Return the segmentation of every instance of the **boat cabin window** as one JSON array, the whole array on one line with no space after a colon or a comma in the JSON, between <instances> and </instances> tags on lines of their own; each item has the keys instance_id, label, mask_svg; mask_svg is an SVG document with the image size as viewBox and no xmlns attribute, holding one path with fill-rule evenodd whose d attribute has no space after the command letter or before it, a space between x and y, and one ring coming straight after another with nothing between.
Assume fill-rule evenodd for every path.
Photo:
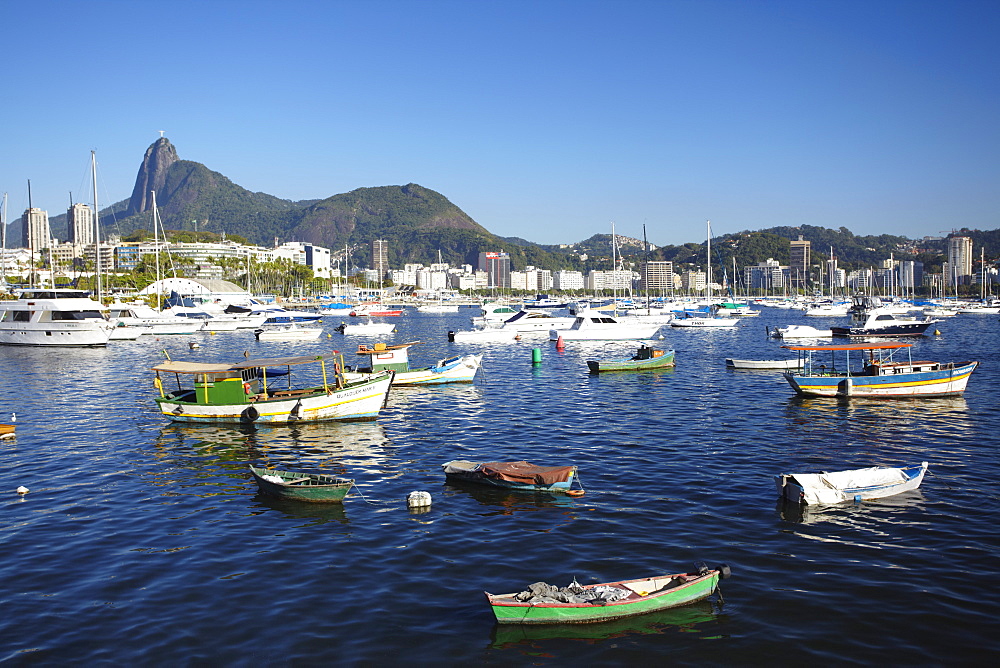
<instances>
[{"instance_id":1,"label":"boat cabin window","mask_svg":"<svg viewBox=\"0 0 1000 668\"><path fill-rule=\"evenodd\" d=\"M64 290L59 292L38 290L23 291L20 295L20 299L46 299L69 298L89 298L89 293L85 291L78 291Z\"/></svg>"},{"instance_id":2,"label":"boat cabin window","mask_svg":"<svg viewBox=\"0 0 1000 668\"><path fill-rule=\"evenodd\" d=\"M10 320L16 322L26 322L30 321L33 312L27 311L12 311Z\"/></svg>"},{"instance_id":3,"label":"boat cabin window","mask_svg":"<svg viewBox=\"0 0 1000 668\"><path fill-rule=\"evenodd\" d=\"M89 319L99 319L103 317L98 311L53 311L50 318L54 321L80 320Z\"/></svg>"},{"instance_id":4,"label":"boat cabin window","mask_svg":"<svg viewBox=\"0 0 1000 668\"><path fill-rule=\"evenodd\" d=\"M602 317L604 318L594 319L594 322L597 322L609 324L615 324L616 322L613 318L607 317Z\"/></svg>"}]
</instances>

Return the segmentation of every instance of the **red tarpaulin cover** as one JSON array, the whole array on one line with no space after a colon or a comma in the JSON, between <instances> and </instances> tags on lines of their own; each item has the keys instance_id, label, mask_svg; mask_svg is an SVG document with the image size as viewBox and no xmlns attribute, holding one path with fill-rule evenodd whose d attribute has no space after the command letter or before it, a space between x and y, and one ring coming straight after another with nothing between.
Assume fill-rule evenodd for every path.
<instances>
[{"instance_id":1,"label":"red tarpaulin cover","mask_svg":"<svg viewBox=\"0 0 1000 668\"><path fill-rule=\"evenodd\" d=\"M564 482L568 480L573 470L573 466L546 467L534 465L524 461L516 462L491 462L482 464L481 471L485 477L523 484L551 485L558 482Z\"/></svg>"}]
</instances>

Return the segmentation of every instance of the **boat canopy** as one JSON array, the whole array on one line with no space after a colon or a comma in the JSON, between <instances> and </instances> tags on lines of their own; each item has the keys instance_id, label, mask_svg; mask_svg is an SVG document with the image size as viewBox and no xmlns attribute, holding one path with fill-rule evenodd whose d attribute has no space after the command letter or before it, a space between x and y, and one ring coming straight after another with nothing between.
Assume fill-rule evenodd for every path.
<instances>
[{"instance_id":1,"label":"boat canopy","mask_svg":"<svg viewBox=\"0 0 1000 668\"><path fill-rule=\"evenodd\" d=\"M809 346L789 345L783 345L782 348L797 351L843 351L866 350L897 349L912 347L913 343L883 342L877 343L858 343L835 345Z\"/></svg>"},{"instance_id":2,"label":"boat canopy","mask_svg":"<svg viewBox=\"0 0 1000 668\"><path fill-rule=\"evenodd\" d=\"M271 366L290 366L337 359L338 353L331 354L310 356L297 356L248 360L244 362L235 364L229 364L177 361L167 360L152 368L153 371L174 373L195 374L218 373Z\"/></svg>"}]
</instances>

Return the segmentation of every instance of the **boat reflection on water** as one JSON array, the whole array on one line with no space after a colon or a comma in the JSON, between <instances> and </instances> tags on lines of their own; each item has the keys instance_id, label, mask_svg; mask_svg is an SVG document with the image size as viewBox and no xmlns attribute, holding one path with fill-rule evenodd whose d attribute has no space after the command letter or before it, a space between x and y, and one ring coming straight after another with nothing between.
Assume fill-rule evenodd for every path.
<instances>
[{"instance_id":1,"label":"boat reflection on water","mask_svg":"<svg viewBox=\"0 0 1000 668\"><path fill-rule=\"evenodd\" d=\"M921 398L911 399L842 399L793 396L785 403L785 417L797 431L829 434L831 429L839 433L855 432L865 441L877 441L888 433L897 434L901 429L917 433L952 438L975 434L974 420L964 397Z\"/></svg>"},{"instance_id":2,"label":"boat reflection on water","mask_svg":"<svg viewBox=\"0 0 1000 668\"><path fill-rule=\"evenodd\" d=\"M580 500L563 494L552 494L544 492L520 492L460 481L450 481L443 486L445 493L462 494L470 496L481 505L496 509L486 515L511 515L517 512L528 512L537 511L549 508L574 508L580 506Z\"/></svg>"},{"instance_id":3,"label":"boat reflection on water","mask_svg":"<svg viewBox=\"0 0 1000 668\"><path fill-rule=\"evenodd\" d=\"M784 498L779 498L776 504L776 511L782 520L796 524L808 525L822 523L853 529L865 529L883 533L887 530L887 526L896 523L895 515L904 515L897 520L903 523L912 523L911 513L923 513L925 501L922 491L918 489L893 496L857 502L847 502L830 505L806 505Z\"/></svg>"},{"instance_id":4,"label":"boat reflection on water","mask_svg":"<svg viewBox=\"0 0 1000 668\"><path fill-rule=\"evenodd\" d=\"M310 422L295 425L258 428L252 427L193 425L172 424L161 428L157 440L157 456L174 459L185 454L214 458L214 463L227 461L246 462L251 461L273 467L322 469L328 467L346 467L345 474L375 470L389 455L392 444L383 427L375 422L346 424L334 422Z\"/></svg>"},{"instance_id":5,"label":"boat reflection on water","mask_svg":"<svg viewBox=\"0 0 1000 668\"><path fill-rule=\"evenodd\" d=\"M250 514L259 514L276 511L293 520L307 520L296 524L299 528L307 526L317 526L333 522L345 525L349 523L345 507L343 503L327 504L306 503L272 497L258 492L252 498L252 504L250 508ZM248 484L254 485L251 479ZM349 492L348 498L352 497Z\"/></svg>"},{"instance_id":6,"label":"boat reflection on water","mask_svg":"<svg viewBox=\"0 0 1000 668\"><path fill-rule=\"evenodd\" d=\"M658 634L672 631L679 632L707 632L714 629L715 625L708 628L699 628L717 621L721 615L707 599L689 605L611 621L587 624L541 624L537 625L509 624L495 624L491 633L489 649L518 648L535 657L541 648L540 643L549 640L573 640L592 642L634 635Z\"/></svg>"}]
</instances>

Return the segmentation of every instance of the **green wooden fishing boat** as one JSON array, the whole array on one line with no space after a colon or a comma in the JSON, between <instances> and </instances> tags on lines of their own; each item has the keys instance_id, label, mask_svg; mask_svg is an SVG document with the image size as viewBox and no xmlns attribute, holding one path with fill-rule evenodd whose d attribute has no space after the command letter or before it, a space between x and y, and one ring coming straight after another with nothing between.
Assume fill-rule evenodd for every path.
<instances>
[{"instance_id":1,"label":"green wooden fishing boat","mask_svg":"<svg viewBox=\"0 0 1000 668\"><path fill-rule=\"evenodd\" d=\"M646 345L641 345L634 357L624 360L608 360L602 361L588 360L587 364L591 373L597 373L609 371L637 371L658 369L674 367L675 350L658 350Z\"/></svg>"},{"instance_id":2,"label":"green wooden fishing boat","mask_svg":"<svg viewBox=\"0 0 1000 668\"><path fill-rule=\"evenodd\" d=\"M542 583L536 583L523 592L497 595L485 592L498 624L553 624L602 622L680 606L707 598L718 589L718 580L729 577L730 568L723 564L712 570L702 565L694 572L582 586L575 583L561 590Z\"/></svg>"},{"instance_id":3,"label":"green wooden fishing boat","mask_svg":"<svg viewBox=\"0 0 1000 668\"><path fill-rule=\"evenodd\" d=\"M250 471L258 485L260 491L267 495L283 499L314 503L341 503L354 483L353 479L342 479L328 475L292 472L260 468L250 465Z\"/></svg>"}]
</instances>

